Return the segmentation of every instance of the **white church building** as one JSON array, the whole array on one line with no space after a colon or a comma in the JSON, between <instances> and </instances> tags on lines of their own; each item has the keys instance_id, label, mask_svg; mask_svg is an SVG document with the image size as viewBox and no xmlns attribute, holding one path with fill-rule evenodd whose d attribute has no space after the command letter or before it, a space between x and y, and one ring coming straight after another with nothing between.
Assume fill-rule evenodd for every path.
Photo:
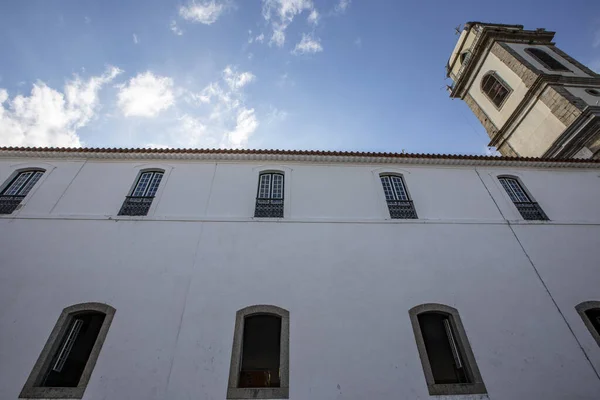
<instances>
[{"instance_id":1,"label":"white church building","mask_svg":"<svg viewBox=\"0 0 600 400\"><path fill-rule=\"evenodd\" d=\"M0 399L164 400L289 399L459 399L526 400L599 399L600 388L600 160L573 148L581 156L507 157L346 152L173 149L0 148ZM515 29L483 24L481 29Z\"/></svg>"}]
</instances>

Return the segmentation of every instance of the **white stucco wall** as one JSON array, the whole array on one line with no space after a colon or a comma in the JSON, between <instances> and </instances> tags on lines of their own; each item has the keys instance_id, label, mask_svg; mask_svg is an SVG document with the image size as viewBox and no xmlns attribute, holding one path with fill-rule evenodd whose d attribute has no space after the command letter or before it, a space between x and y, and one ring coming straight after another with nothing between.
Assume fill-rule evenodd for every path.
<instances>
[{"instance_id":1,"label":"white stucco wall","mask_svg":"<svg viewBox=\"0 0 600 400\"><path fill-rule=\"evenodd\" d=\"M149 217L115 220L116 213L142 162L37 160L55 166L16 216L0 217L0 399L16 399L62 309L74 303L97 301L109 304L118 310L83 399L225 399L236 310L252 304L274 304L290 311L290 399L429 398L408 314L413 306L434 301L458 308L490 399L596 399L600 382L545 288L545 283L597 369L600 365L600 351L573 308L581 301L598 299L600 242L599 170L346 164L160 161L169 168ZM286 172L286 219L260 222L251 218L259 170L280 168ZM403 173L420 219L413 221L389 221L377 175L383 171ZM541 223L524 223L496 179L501 173L517 176L553 221ZM33 160L0 160L0 182L10 175L13 164Z\"/></svg>"},{"instance_id":2,"label":"white stucco wall","mask_svg":"<svg viewBox=\"0 0 600 400\"><path fill-rule=\"evenodd\" d=\"M493 53L488 53L468 92L499 130L511 115L515 109L520 103L528 90L521 78L516 74L497 57ZM481 81L484 75L494 70L510 87L512 91L500 109L497 109L494 105L483 92L481 88Z\"/></svg>"},{"instance_id":3,"label":"white stucco wall","mask_svg":"<svg viewBox=\"0 0 600 400\"><path fill-rule=\"evenodd\" d=\"M589 75L553 51L546 45L532 45L520 43L507 43L507 45L517 52L520 56L524 58L537 68L545 73L550 74L567 76L578 77L588 77ZM538 48L546 52L566 67L572 71L556 71L547 69L544 65L537 61L536 59L525 52L525 48Z\"/></svg>"},{"instance_id":4,"label":"white stucco wall","mask_svg":"<svg viewBox=\"0 0 600 400\"><path fill-rule=\"evenodd\" d=\"M510 144L521 156L530 157L537 157L542 156L545 152L564 131L566 127L551 111L541 100L535 100L534 104L520 122L509 139Z\"/></svg>"}]
</instances>

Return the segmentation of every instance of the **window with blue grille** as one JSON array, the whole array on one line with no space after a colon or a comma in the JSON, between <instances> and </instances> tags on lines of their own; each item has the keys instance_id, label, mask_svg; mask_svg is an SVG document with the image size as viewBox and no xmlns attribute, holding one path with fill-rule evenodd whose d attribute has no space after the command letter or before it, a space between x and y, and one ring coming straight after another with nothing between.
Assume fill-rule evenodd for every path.
<instances>
[{"instance_id":1,"label":"window with blue grille","mask_svg":"<svg viewBox=\"0 0 600 400\"><path fill-rule=\"evenodd\" d=\"M380 177L391 219L418 219L417 214L412 201L409 196L402 176L394 175L381 175Z\"/></svg>"},{"instance_id":2,"label":"window with blue grille","mask_svg":"<svg viewBox=\"0 0 600 400\"><path fill-rule=\"evenodd\" d=\"M164 173L163 171L146 171L141 173L136 184L133 189L130 196L127 196L119 212L119 215L134 216L142 216L147 215L154 198L158 189Z\"/></svg>"},{"instance_id":3,"label":"window with blue grille","mask_svg":"<svg viewBox=\"0 0 600 400\"><path fill-rule=\"evenodd\" d=\"M267 172L259 174L258 188L255 211L254 217L261 218L283 218L284 214L284 174L280 172Z\"/></svg>"},{"instance_id":4,"label":"window with blue grille","mask_svg":"<svg viewBox=\"0 0 600 400\"><path fill-rule=\"evenodd\" d=\"M537 202L533 201L516 178L510 177L498 177L499 181L507 193L509 197L525 220L548 220L548 218Z\"/></svg>"},{"instance_id":5,"label":"window with blue grille","mask_svg":"<svg viewBox=\"0 0 600 400\"><path fill-rule=\"evenodd\" d=\"M45 171L41 170L28 170L19 172L5 188L0 194L0 214L10 214L15 211L21 202L27 195L43 175Z\"/></svg>"}]
</instances>

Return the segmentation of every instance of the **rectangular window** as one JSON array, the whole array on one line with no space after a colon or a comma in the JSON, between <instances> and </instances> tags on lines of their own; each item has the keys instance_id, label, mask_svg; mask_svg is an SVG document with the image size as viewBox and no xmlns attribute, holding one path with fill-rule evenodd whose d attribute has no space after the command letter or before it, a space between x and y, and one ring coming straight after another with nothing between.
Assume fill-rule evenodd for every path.
<instances>
[{"instance_id":1,"label":"rectangular window","mask_svg":"<svg viewBox=\"0 0 600 400\"><path fill-rule=\"evenodd\" d=\"M525 220L548 220L548 218L537 202L534 202L525 191L517 179L509 177L498 177L499 181L507 193L509 197Z\"/></svg>"},{"instance_id":2,"label":"rectangular window","mask_svg":"<svg viewBox=\"0 0 600 400\"><path fill-rule=\"evenodd\" d=\"M412 201L409 197L402 177L395 175L381 175L380 177L391 219L417 219L417 215Z\"/></svg>"},{"instance_id":3,"label":"rectangular window","mask_svg":"<svg viewBox=\"0 0 600 400\"><path fill-rule=\"evenodd\" d=\"M257 195L255 212L254 217L259 218L283 218L284 206L284 173L263 173L259 175L259 181Z\"/></svg>"},{"instance_id":4,"label":"rectangular window","mask_svg":"<svg viewBox=\"0 0 600 400\"><path fill-rule=\"evenodd\" d=\"M0 214L11 214L19 205L39 180L45 172L42 171L22 171L12 181L0 194Z\"/></svg>"},{"instance_id":5,"label":"rectangular window","mask_svg":"<svg viewBox=\"0 0 600 400\"><path fill-rule=\"evenodd\" d=\"M161 171L150 171L141 173L133 190L131 196L127 196L118 215L139 216L147 215L162 179L164 173Z\"/></svg>"}]
</instances>

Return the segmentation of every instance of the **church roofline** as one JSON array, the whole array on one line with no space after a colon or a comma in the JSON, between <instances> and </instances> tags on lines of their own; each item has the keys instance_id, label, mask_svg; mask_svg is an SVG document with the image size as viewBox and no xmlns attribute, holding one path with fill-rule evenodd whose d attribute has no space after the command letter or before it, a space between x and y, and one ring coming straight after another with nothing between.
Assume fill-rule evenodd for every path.
<instances>
[{"instance_id":1,"label":"church roofline","mask_svg":"<svg viewBox=\"0 0 600 400\"><path fill-rule=\"evenodd\" d=\"M59 159L70 158L99 159L161 159L243 161L285 161L308 162L369 163L388 163L439 165L503 166L549 168L600 168L600 160L580 159L556 159L525 157L505 157L474 155L406 153L363 152L343 151L240 149L172 149L128 148L64 148L42 147L0 147L0 158L30 157L35 158L55 158Z\"/></svg>"}]
</instances>

